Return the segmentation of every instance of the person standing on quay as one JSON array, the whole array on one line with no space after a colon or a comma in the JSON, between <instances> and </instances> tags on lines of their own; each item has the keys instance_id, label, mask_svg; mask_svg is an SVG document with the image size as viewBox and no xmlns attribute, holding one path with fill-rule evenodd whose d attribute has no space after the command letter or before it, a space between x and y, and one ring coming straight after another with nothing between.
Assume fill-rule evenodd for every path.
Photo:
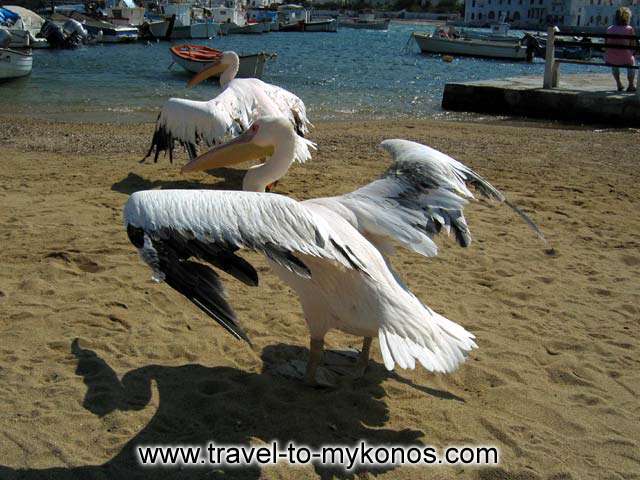
<instances>
[{"instance_id":1,"label":"person standing on quay","mask_svg":"<svg viewBox=\"0 0 640 480\"><path fill-rule=\"evenodd\" d=\"M617 48L611 49L607 49L605 53L605 63L612 65L612 73L617 84L618 91L622 91L624 87L620 79L620 67L624 67L635 66L634 50L637 48L637 41L629 39L620 39L606 38L605 45L625 45L633 48L625 49ZM635 29L630 25L631 19L631 11L626 7L621 7L616 11L615 18L615 24L608 27L606 34L615 35L635 35ZM628 87L626 92L635 92L637 87L634 85L635 79L635 70L631 68L627 68Z\"/></svg>"}]
</instances>

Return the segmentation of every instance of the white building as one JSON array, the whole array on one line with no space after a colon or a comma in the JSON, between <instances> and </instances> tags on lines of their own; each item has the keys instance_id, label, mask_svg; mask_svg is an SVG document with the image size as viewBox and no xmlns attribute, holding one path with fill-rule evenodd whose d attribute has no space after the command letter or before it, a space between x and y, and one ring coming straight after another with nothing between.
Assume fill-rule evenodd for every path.
<instances>
[{"instance_id":1,"label":"white building","mask_svg":"<svg viewBox=\"0 0 640 480\"><path fill-rule=\"evenodd\" d=\"M483 25L495 22L502 18L513 26L526 28L543 27L550 24L561 26L607 27L613 23L616 10L623 5L631 9L633 15L631 24L635 27L640 27L640 0L465 0L465 22L472 25Z\"/></svg>"}]
</instances>

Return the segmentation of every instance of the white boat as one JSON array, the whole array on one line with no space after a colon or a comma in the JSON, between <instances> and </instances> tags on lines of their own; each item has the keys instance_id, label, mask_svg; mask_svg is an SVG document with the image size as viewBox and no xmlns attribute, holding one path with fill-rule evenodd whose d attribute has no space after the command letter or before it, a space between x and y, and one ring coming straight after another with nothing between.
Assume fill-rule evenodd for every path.
<instances>
[{"instance_id":1,"label":"white boat","mask_svg":"<svg viewBox=\"0 0 640 480\"><path fill-rule=\"evenodd\" d=\"M506 42L516 43L520 41L520 38L509 34L510 25L505 22L499 22L490 25L490 30L462 29L458 30L450 26L454 33L462 37L467 38L483 40Z\"/></svg>"},{"instance_id":2,"label":"white boat","mask_svg":"<svg viewBox=\"0 0 640 480\"><path fill-rule=\"evenodd\" d=\"M177 45L170 48L173 62L178 64L191 73L197 73L209 66L214 62L210 59L222 55L221 51L200 45ZM275 57L275 54L262 52L257 54L245 55L240 55L240 63L237 77L244 78L261 78L263 74L266 61Z\"/></svg>"},{"instance_id":3,"label":"white boat","mask_svg":"<svg viewBox=\"0 0 640 480\"><path fill-rule=\"evenodd\" d=\"M8 48L45 48L48 46L46 40L36 37L44 24L45 20L34 12L25 8L11 5L0 7L0 18L4 18L4 22L0 22L0 28L10 33L12 41ZM13 18L9 19L10 14Z\"/></svg>"},{"instance_id":4,"label":"white boat","mask_svg":"<svg viewBox=\"0 0 640 480\"><path fill-rule=\"evenodd\" d=\"M22 77L30 74L32 69L33 58L30 51L18 51L10 49L0 48L0 79L10 79Z\"/></svg>"},{"instance_id":5,"label":"white boat","mask_svg":"<svg viewBox=\"0 0 640 480\"><path fill-rule=\"evenodd\" d=\"M162 8L163 13L161 20L148 23L149 31L153 37L163 39L205 39L212 38L219 34L220 28L219 22L214 21L214 19L202 17L203 9L194 7L188 3L167 3Z\"/></svg>"},{"instance_id":6,"label":"white boat","mask_svg":"<svg viewBox=\"0 0 640 480\"><path fill-rule=\"evenodd\" d=\"M527 57L527 50L525 46L519 43L495 41L467 38L445 38L428 33L414 32L412 35L423 53L442 54L491 58L524 61Z\"/></svg>"}]
</instances>

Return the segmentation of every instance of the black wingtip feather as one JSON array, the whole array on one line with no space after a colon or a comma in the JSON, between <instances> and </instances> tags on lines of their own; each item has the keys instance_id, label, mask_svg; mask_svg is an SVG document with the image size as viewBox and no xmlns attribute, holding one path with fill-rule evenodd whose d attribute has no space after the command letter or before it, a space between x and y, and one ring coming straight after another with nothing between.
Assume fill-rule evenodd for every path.
<instances>
[{"instance_id":1,"label":"black wingtip feather","mask_svg":"<svg viewBox=\"0 0 640 480\"><path fill-rule=\"evenodd\" d=\"M536 234L547 246L548 243L544 235L536 223L523 211L517 206L506 199L504 199L504 203L512 209Z\"/></svg>"},{"instance_id":2,"label":"black wingtip feather","mask_svg":"<svg viewBox=\"0 0 640 480\"><path fill-rule=\"evenodd\" d=\"M200 263L186 260L179 260L163 254L160 257L160 269L165 275L164 279L167 284L187 298L205 313L238 339L244 340L251 344L250 340L242 329L236 322L235 314L224 297L224 290L217 274L212 269Z\"/></svg>"}]
</instances>

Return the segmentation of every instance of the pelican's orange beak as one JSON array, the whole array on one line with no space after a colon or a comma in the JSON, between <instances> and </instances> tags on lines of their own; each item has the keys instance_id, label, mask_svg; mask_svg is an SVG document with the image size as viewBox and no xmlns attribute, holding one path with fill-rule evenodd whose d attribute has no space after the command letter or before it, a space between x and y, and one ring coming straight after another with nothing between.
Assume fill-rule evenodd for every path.
<instances>
[{"instance_id":1,"label":"pelican's orange beak","mask_svg":"<svg viewBox=\"0 0 640 480\"><path fill-rule=\"evenodd\" d=\"M228 67L228 65L220 61L205 68L191 78L187 84L187 87L190 88L213 76L222 74Z\"/></svg>"},{"instance_id":2,"label":"pelican's orange beak","mask_svg":"<svg viewBox=\"0 0 640 480\"><path fill-rule=\"evenodd\" d=\"M271 146L267 147L257 145L253 143L253 139L257 132L254 128L250 128L238 137L222 145L215 147L191 161L182 167L181 173L208 170L231 165L248 161L261 159L273 155L274 147Z\"/></svg>"}]
</instances>

